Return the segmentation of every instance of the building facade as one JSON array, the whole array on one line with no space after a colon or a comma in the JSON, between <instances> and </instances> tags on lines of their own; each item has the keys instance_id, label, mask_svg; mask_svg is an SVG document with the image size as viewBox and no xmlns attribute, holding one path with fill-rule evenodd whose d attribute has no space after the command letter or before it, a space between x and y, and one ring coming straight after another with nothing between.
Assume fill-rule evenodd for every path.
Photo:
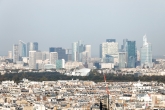
<instances>
[{"instance_id":1,"label":"building facade","mask_svg":"<svg viewBox=\"0 0 165 110\"><path fill-rule=\"evenodd\" d=\"M72 61L78 61L78 43L77 42L73 42L72 45Z\"/></svg>"},{"instance_id":2,"label":"building facade","mask_svg":"<svg viewBox=\"0 0 165 110\"><path fill-rule=\"evenodd\" d=\"M37 69L36 60L36 51L29 51L29 69Z\"/></svg>"},{"instance_id":3,"label":"building facade","mask_svg":"<svg viewBox=\"0 0 165 110\"><path fill-rule=\"evenodd\" d=\"M66 49L64 49L61 47L50 47L49 50L49 52L57 52L58 54L58 59L66 59L67 55L66 57Z\"/></svg>"},{"instance_id":4,"label":"building facade","mask_svg":"<svg viewBox=\"0 0 165 110\"><path fill-rule=\"evenodd\" d=\"M8 58L10 59L14 58L12 56L12 54L13 56L12 51L8 51Z\"/></svg>"},{"instance_id":5,"label":"building facade","mask_svg":"<svg viewBox=\"0 0 165 110\"><path fill-rule=\"evenodd\" d=\"M130 68L135 68L136 66L137 55L136 54L137 50L136 52L136 41L127 41L126 47L127 57L127 67Z\"/></svg>"},{"instance_id":6,"label":"building facade","mask_svg":"<svg viewBox=\"0 0 165 110\"><path fill-rule=\"evenodd\" d=\"M20 57L26 57L27 54L26 51L27 53L26 48L26 43L24 43L24 42L20 40L19 43L19 53Z\"/></svg>"},{"instance_id":7,"label":"building facade","mask_svg":"<svg viewBox=\"0 0 165 110\"><path fill-rule=\"evenodd\" d=\"M54 64L55 66L57 59L58 61L58 53L56 52L50 52L50 64Z\"/></svg>"},{"instance_id":8,"label":"building facade","mask_svg":"<svg viewBox=\"0 0 165 110\"><path fill-rule=\"evenodd\" d=\"M127 67L126 63L127 65L127 53L125 52L119 52L119 68L126 68Z\"/></svg>"},{"instance_id":9,"label":"building facade","mask_svg":"<svg viewBox=\"0 0 165 110\"><path fill-rule=\"evenodd\" d=\"M29 58L29 51L38 51L38 43L36 42L31 42L27 43L27 55Z\"/></svg>"},{"instance_id":10,"label":"building facade","mask_svg":"<svg viewBox=\"0 0 165 110\"><path fill-rule=\"evenodd\" d=\"M141 48L141 53L140 51L141 55L140 54L141 58L141 61L140 59L141 63L141 67L147 66L147 67L151 68L153 64L152 63L152 47L151 43L148 43L147 40L146 34L143 38L143 46Z\"/></svg>"},{"instance_id":11,"label":"building facade","mask_svg":"<svg viewBox=\"0 0 165 110\"><path fill-rule=\"evenodd\" d=\"M18 44L14 44L13 47L13 61L15 64L18 60L19 62L19 45Z\"/></svg>"},{"instance_id":12,"label":"building facade","mask_svg":"<svg viewBox=\"0 0 165 110\"><path fill-rule=\"evenodd\" d=\"M56 63L56 69L60 69L65 68L65 60L63 59L59 60L57 60Z\"/></svg>"},{"instance_id":13,"label":"building facade","mask_svg":"<svg viewBox=\"0 0 165 110\"><path fill-rule=\"evenodd\" d=\"M114 63L118 63L118 43L116 42L105 42L101 44L100 45L100 59L101 57L103 61L108 58L106 58L107 55L113 57L114 60L113 61Z\"/></svg>"}]
</instances>

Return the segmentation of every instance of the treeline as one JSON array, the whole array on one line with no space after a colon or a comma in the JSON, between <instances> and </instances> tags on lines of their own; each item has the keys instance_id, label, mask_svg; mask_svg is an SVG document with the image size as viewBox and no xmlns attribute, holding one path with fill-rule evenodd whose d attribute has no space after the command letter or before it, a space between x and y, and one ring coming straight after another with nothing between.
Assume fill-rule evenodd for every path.
<instances>
[{"instance_id":1,"label":"treeline","mask_svg":"<svg viewBox=\"0 0 165 110\"><path fill-rule=\"evenodd\" d=\"M103 74L98 73L94 71L90 73L89 76L67 76L57 72L51 72L35 73L30 72L28 73L7 73L3 75L0 75L0 81L11 80L13 80L18 83L19 82L24 78L28 79L32 81L49 81L66 80L78 79L81 80L89 80L97 82L102 82L104 81L104 77ZM132 81L139 81L137 80L146 81L156 81L165 83L165 76L146 76L138 77L138 78L133 75L129 75L115 74L106 74L106 80L109 81L113 81L118 82L122 81L123 83L123 81L127 82Z\"/></svg>"}]
</instances>

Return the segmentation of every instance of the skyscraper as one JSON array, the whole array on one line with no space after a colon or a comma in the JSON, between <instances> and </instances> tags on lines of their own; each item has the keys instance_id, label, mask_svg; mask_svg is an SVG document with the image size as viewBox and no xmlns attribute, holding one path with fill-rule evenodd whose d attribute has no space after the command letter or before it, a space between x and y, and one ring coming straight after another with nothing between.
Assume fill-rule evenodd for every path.
<instances>
[{"instance_id":1,"label":"skyscraper","mask_svg":"<svg viewBox=\"0 0 165 110\"><path fill-rule=\"evenodd\" d=\"M123 45L121 45L121 50L122 52L126 52L127 44L128 39L124 39L123 41Z\"/></svg>"},{"instance_id":2,"label":"skyscraper","mask_svg":"<svg viewBox=\"0 0 165 110\"><path fill-rule=\"evenodd\" d=\"M119 68L126 68L127 66L127 53L125 52L119 52Z\"/></svg>"},{"instance_id":3,"label":"skyscraper","mask_svg":"<svg viewBox=\"0 0 165 110\"><path fill-rule=\"evenodd\" d=\"M91 45L85 45L85 52L87 52L87 57L90 58L91 58Z\"/></svg>"},{"instance_id":4,"label":"skyscraper","mask_svg":"<svg viewBox=\"0 0 165 110\"><path fill-rule=\"evenodd\" d=\"M12 51L8 51L8 58L10 59L14 58L12 56Z\"/></svg>"},{"instance_id":5,"label":"skyscraper","mask_svg":"<svg viewBox=\"0 0 165 110\"><path fill-rule=\"evenodd\" d=\"M56 64L56 62L58 59L58 53L56 52L50 52L50 64Z\"/></svg>"},{"instance_id":6,"label":"skyscraper","mask_svg":"<svg viewBox=\"0 0 165 110\"><path fill-rule=\"evenodd\" d=\"M118 62L118 43L116 42L102 42L104 43L100 44L100 58L102 58L103 62L106 58L106 56L113 57L113 62L116 63Z\"/></svg>"},{"instance_id":7,"label":"skyscraper","mask_svg":"<svg viewBox=\"0 0 165 110\"><path fill-rule=\"evenodd\" d=\"M36 63L36 51L29 51L29 69L36 69L37 68Z\"/></svg>"},{"instance_id":8,"label":"skyscraper","mask_svg":"<svg viewBox=\"0 0 165 110\"><path fill-rule=\"evenodd\" d=\"M24 43L24 42L20 40L19 43L19 56L22 57L26 57L26 51L27 53L26 48L26 43Z\"/></svg>"},{"instance_id":9,"label":"skyscraper","mask_svg":"<svg viewBox=\"0 0 165 110\"><path fill-rule=\"evenodd\" d=\"M29 51L38 51L38 43L36 42L31 42L27 43L27 56L29 56Z\"/></svg>"},{"instance_id":10,"label":"skyscraper","mask_svg":"<svg viewBox=\"0 0 165 110\"><path fill-rule=\"evenodd\" d=\"M14 44L13 47L13 61L15 64L18 60L19 62L19 48L18 44Z\"/></svg>"},{"instance_id":11,"label":"skyscraper","mask_svg":"<svg viewBox=\"0 0 165 110\"><path fill-rule=\"evenodd\" d=\"M152 67L152 47L151 43L148 43L147 40L146 34L143 38L143 46L141 48L141 67L145 66L150 67Z\"/></svg>"},{"instance_id":12,"label":"skyscraper","mask_svg":"<svg viewBox=\"0 0 165 110\"><path fill-rule=\"evenodd\" d=\"M84 52L81 52L81 57L83 58L81 58L83 63L89 63L91 56L91 45L85 45L85 49Z\"/></svg>"},{"instance_id":13,"label":"skyscraper","mask_svg":"<svg viewBox=\"0 0 165 110\"><path fill-rule=\"evenodd\" d=\"M80 39L78 42L73 42L72 45L72 61L82 61L82 55L83 53L81 52L84 52L84 48L85 48Z\"/></svg>"},{"instance_id":14,"label":"skyscraper","mask_svg":"<svg viewBox=\"0 0 165 110\"><path fill-rule=\"evenodd\" d=\"M50 47L49 50L49 52L55 52L55 47Z\"/></svg>"},{"instance_id":15,"label":"skyscraper","mask_svg":"<svg viewBox=\"0 0 165 110\"><path fill-rule=\"evenodd\" d=\"M137 55L136 54L136 41L127 41L126 44L127 60L127 67L130 68L135 68L136 66Z\"/></svg>"},{"instance_id":16,"label":"skyscraper","mask_svg":"<svg viewBox=\"0 0 165 110\"><path fill-rule=\"evenodd\" d=\"M77 42L73 42L72 45L72 61L78 61L78 47L79 49L78 44Z\"/></svg>"},{"instance_id":17,"label":"skyscraper","mask_svg":"<svg viewBox=\"0 0 165 110\"><path fill-rule=\"evenodd\" d=\"M49 50L49 52L57 52L58 54L58 59L66 59L66 50L61 47L50 47Z\"/></svg>"}]
</instances>

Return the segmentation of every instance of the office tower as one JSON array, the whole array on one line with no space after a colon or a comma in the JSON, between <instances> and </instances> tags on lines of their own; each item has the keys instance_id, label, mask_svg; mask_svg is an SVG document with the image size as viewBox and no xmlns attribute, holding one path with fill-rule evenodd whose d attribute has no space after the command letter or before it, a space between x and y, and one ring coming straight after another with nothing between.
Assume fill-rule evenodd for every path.
<instances>
[{"instance_id":1,"label":"office tower","mask_svg":"<svg viewBox=\"0 0 165 110\"><path fill-rule=\"evenodd\" d=\"M81 52L81 59L83 60L80 60L84 63L89 63L91 56L91 45L85 45L85 47L84 52Z\"/></svg>"},{"instance_id":2,"label":"office tower","mask_svg":"<svg viewBox=\"0 0 165 110\"><path fill-rule=\"evenodd\" d=\"M29 51L29 69L36 69L36 51Z\"/></svg>"},{"instance_id":3,"label":"office tower","mask_svg":"<svg viewBox=\"0 0 165 110\"><path fill-rule=\"evenodd\" d=\"M55 47L50 47L49 50L49 52L55 52Z\"/></svg>"},{"instance_id":4,"label":"office tower","mask_svg":"<svg viewBox=\"0 0 165 110\"><path fill-rule=\"evenodd\" d=\"M27 43L27 55L29 58L29 51L38 51L38 43L36 42L31 42Z\"/></svg>"},{"instance_id":5,"label":"office tower","mask_svg":"<svg viewBox=\"0 0 165 110\"><path fill-rule=\"evenodd\" d=\"M141 51L137 50L137 61L140 61L140 52Z\"/></svg>"},{"instance_id":6,"label":"office tower","mask_svg":"<svg viewBox=\"0 0 165 110\"><path fill-rule=\"evenodd\" d=\"M20 40L19 43L19 56L22 57L26 57L26 51L27 53L26 48L26 43L24 43L24 42Z\"/></svg>"},{"instance_id":7,"label":"office tower","mask_svg":"<svg viewBox=\"0 0 165 110\"><path fill-rule=\"evenodd\" d=\"M60 69L65 68L65 60L63 59L59 59L61 60L57 60L56 63L56 69Z\"/></svg>"},{"instance_id":8,"label":"office tower","mask_svg":"<svg viewBox=\"0 0 165 110\"><path fill-rule=\"evenodd\" d=\"M56 62L58 59L58 53L56 52L50 52L50 64L56 64Z\"/></svg>"},{"instance_id":9,"label":"office tower","mask_svg":"<svg viewBox=\"0 0 165 110\"><path fill-rule=\"evenodd\" d=\"M112 62L117 63L118 61L118 43L116 42L102 42L104 43L100 44L100 58L102 58L103 62L105 58L106 60L106 55L111 56L109 57L113 57L114 61Z\"/></svg>"},{"instance_id":10,"label":"office tower","mask_svg":"<svg viewBox=\"0 0 165 110\"><path fill-rule=\"evenodd\" d=\"M78 43L77 42L73 42L72 45L72 61L78 61Z\"/></svg>"},{"instance_id":11,"label":"office tower","mask_svg":"<svg viewBox=\"0 0 165 110\"><path fill-rule=\"evenodd\" d=\"M72 50L70 49L65 49L66 51L66 56L65 61L72 61Z\"/></svg>"},{"instance_id":12,"label":"office tower","mask_svg":"<svg viewBox=\"0 0 165 110\"><path fill-rule=\"evenodd\" d=\"M125 52L119 52L119 68L126 68L127 66L127 53Z\"/></svg>"},{"instance_id":13,"label":"office tower","mask_svg":"<svg viewBox=\"0 0 165 110\"><path fill-rule=\"evenodd\" d=\"M143 46L141 48L141 67L142 67L146 66L150 68L151 66L152 68L152 47L151 43L148 43L147 40L146 34L143 38Z\"/></svg>"},{"instance_id":14,"label":"office tower","mask_svg":"<svg viewBox=\"0 0 165 110\"><path fill-rule=\"evenodd\" d=\"M66 50L61 47L50 47L49 50L49 52L57 52L58 54L58 59L66 59Z\"/></svg>"},{"instance_id":15,"label":"office tower","mask_svg":"<svg viewBox=\"0 0 165 110\"><path fill-rule=\"evenodd\" d=\"M46 51L42 52L42 59L43 61L46 60L50 59L50 53Z\"/></svg>"},{"instance_id":16,"label":"office tower","mask_svg":"<svg viewBox=\"0 0 165 110\"><path fill-rule=\"evenodd\" d=\"M78 61L80 61L81 63L82 59L82 52L86 51L83 49L85 48L84 45L83 45L81 40L79 40L78 43Z\"/></svg>"},{"instance_id":17,"label":"office tower","mask_svg":"<svg viewBox=\"0 0 165 110\"><path fill-rule=\"evenodd\" d=\"M84 46L81 41L80 39L78 42L73 42L72 45L72 61L82 61L82 52L84 52Z\"/></svg>"},{"instance_id":18,"label":"office tower","mask_svg":"<svg viewBox=\"0 0 165 110\"><path fill-rule=\"evenodd\" d=\"M106 39L106 42L116 42L116 39Z\"/></svg>"},{"instance_id":19,"label":"office tower","mask_svg":"<svg viewBox=\"0 0 165 110\"><path fill-rule=\"evenodd\" d=\"M124 39L123 41L123 45L121 45L121 50L122 52L126 52L127 44L128 39Z\"/></svg>"},{"instance_id":20,"label":"office tower","mask_svg":"<svg viewBox=\"0 0 165 110\"><path fill-rule=\"evenodd\" d=\"M42 52L40 51L36 51L36 60L43 60Z\"/></svg>"},{"instance_id":21,"label":"office tower","mask_svg":"<svg viewBox=\"0 0 165 110\"><path fill-rule=\"evenodd\" d=\"M8 58L10 59L14 58L12 56L12 51L8 51Z\"/></svg>"},{"instance_id":22,"label":"office tower","mask_svg":"<svg viewBox=\"0 0 165 110\"><path fill-rule=\"evenodd\" d=\"M85 51L87 54L87 58L91 58L91 45L85 45Z\"/></svg>"},{"instance_id":23,"label":"office tower","mask_svg":"<svg viewBox=\"0 0 165 110\"><path fill-rule=\"evenodd\" d=\"M19 62L19 48L18 44L14 44L13 47L13 61L15 64L18 60Z\"/></svg>"},{"instance_id":24,"label":"office tower","mask_svg":"<svg viewBox=\"0 0 165 110\"><path fill-rule=\"evenodd\" d=\"M137 58L136 49L136 41L127 41L126 44L127 60L127 67L130 68L135 68L136 66L136 64L135 66Z\"/></svg>"}]
</instances>

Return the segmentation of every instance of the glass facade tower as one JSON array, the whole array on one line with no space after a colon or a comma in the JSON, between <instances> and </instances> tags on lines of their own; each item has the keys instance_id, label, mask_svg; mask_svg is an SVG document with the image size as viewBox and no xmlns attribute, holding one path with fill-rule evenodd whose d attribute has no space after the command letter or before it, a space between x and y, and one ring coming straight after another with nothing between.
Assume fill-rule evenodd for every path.
<instances>
[{"instance_id":1,"label":"glass facade tower","mask_svg":"<svg viewBox=\"0 0 165 110\"><path fill-rule=\"evenodd\" d=\"M27 53L26 48L26 43L24 43L24 42L20 40L19 43L19 53L20 57L26 57L26 51Z\"/></svg>"},{"instance_id":2,"label":"glass facade tower","mask_svg":"<svg viewBox=\"0 0 165 110\"><path fill-rule=\"evenodd\" d=\"M27 55L29 58L29 51L38 51L38 43L36 42L31 42L27 43Z\"/></svg>"},{"instance_id":3,"label":"glass facade tower","mask_svg":"<svg viewBox=\"0 0 165 110\"><path fill-rule=\"evenodd\" d=\"M136 61L137 57L136 52L136 41L127 41L126 44L127 60L127 67L130 68L135 68L136 66Z\"/></svg>"},{"instance_id":4,"label":"glass facade tower","mask_svg":"<svg viewBox=\"0 0 165 110\"><path fill-rule=\"evenodd\" d=\"M147 38L145 35L143 38L143 46L141 48L141 67L142 67L146 66L150 68L151 66L152 68L152 47L151 43L149 43L147 42Z\"/></svg>"}]
</instances>

